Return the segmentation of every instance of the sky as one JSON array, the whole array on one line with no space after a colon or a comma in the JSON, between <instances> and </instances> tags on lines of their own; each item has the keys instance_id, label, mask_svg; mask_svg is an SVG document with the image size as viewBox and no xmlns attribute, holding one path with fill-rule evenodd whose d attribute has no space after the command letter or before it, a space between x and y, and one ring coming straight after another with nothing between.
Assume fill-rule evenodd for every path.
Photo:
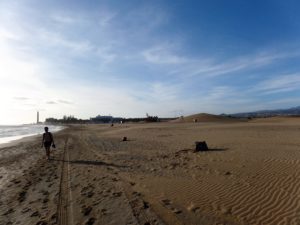
<instances>
[{"instance_id":1,"label":"sky","mask_svg":"<svg viewBox=\"0 0 300 225\"><path fill-rule=\"evenodd\" d=\"M147 114L162 117L172 117L203 112L216 114L244 112L258 110L287 108L300 105L300 2L295 0L196 0L153 0L149 1L133 0L92 0L86 1L72 0L0 0L0 124L13 124L32 123L36 121L36 111L40 112L41 121L49 117L61 118L65 115L72 115L86 120L99 114L126 117L143 117Z\"/></svg>"}]
</instances>

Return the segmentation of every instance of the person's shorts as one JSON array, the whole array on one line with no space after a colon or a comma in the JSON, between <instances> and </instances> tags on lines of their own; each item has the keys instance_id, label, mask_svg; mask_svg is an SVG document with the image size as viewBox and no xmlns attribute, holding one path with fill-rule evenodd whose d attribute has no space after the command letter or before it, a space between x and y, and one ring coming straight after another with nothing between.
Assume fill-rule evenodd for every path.
<instances>
[{"instance_id":1,"label":"person's shorts","mask_svg":"<svg viewBox=\"0 0 300 225\"><path fill-rule=\"evenodd\" d=\"M44 141L44 146L45 148L50 147L51 147L51 143L53 142L50 142L46 141L45 143Z\"/></svg>"}]
</instances>

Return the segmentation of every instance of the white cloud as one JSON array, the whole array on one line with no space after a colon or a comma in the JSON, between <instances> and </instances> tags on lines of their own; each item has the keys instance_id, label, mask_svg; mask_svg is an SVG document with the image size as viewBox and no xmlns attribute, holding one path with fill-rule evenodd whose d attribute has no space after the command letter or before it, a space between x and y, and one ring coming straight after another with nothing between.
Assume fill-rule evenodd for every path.
<instances>
[{"instance_id":1,"label":"white cloud","mask_svg":"<svg viewBox=\"0 0 300 225\"><path fill-rule=\"evenodd\" d=\"M105 27L109 27L107 26L111 25L112 20L116 17L117 17L118 14L116 12L112 12L108 10L104 11L103 10L98 14L99 18L98 22L99 24L102 28Z\"/></svg>"},{"instance_id":2,"label":"white cloud","mask_svg":"<svg viewBox=\"0 0 300 225\"><path fill-rule=\"evenodd\" d=\"M99 63L101 63L102 66L112 62L116 60L117 56L117 53L114 53L113 49L109 46L104 46L106 47L98 47L96 51L96 56L98 56L100 58Z\"/></svg>"},{"instance_id":3,"label":"white cloud","mask_svg":"<svg viewBox=\"0 0 300 225\"><path fill-rule=\"evenodd\" d=\"M211 57L206 58L204 57L199 59L193 58L186 59L184 64L179 67L180 68L170 70L170 74L176 75L180 76L181 75L193 77L201 76L210 77L214 77L222 75L231 74L241 71L243 71L255 69L270 65L271 65L279 60L298 57L300 56L300 52L296 51L288 52L279 52L275 53L272 51L262 53L258 53L253 55L239 56L239 57L227 60L215 59Z\"/></svg>"},{"instance_id":4,"label":"white cloud","mask_svg":"<svg viewBox=\"0 0 300 225\"><path fill-rule=\"evenodd\" d=\"M169 22L169 18L170 16L167 11L158 6L151 2L152 3L145 4L141 6L139 6L130 11L125 14L123 19L124 19L125 24L129 24L126 28L130 28L130 30L134 32L138 32L147 33L153 31L157 28L167 24Z\"/></svg>"},{"instance_id":5,"label":"white cloud","mask_svg":"<svg viewBox=\"0 0 300 225\"><path fill-rule=\"evenodd\" d=\"M50 31L43 29L42 28L39 32L40 37L42 41L43 42L50 47L53 47L64 48L68 51L72 51L73 55L74 53L79 54L83 54L87 52L92 50L94 47L90 42L86 40L82 41L72 40L65 37L63 35L56 32ZM62 53L65 50L61 49Z\"/></svg>"},{"instance_id":6,"label":"white cloud","mask_svg":"<svg viewBox=\"0 0 300 225\"><path fill-rule=\"evenodd\" d=\"M178 94L180 93L181 89L180 85L174 85L166 83L159 82L155 82L150 84L149 97L148 101L154 101L159 102L170 101L178 99ZM144 91L143 95L147 94Z\"/></svg>"},{"instance_id":7,"label":"white cloud","mask_svg":"<svg viewBox=\"0 0 300 225\"><path fill-rule=\"evenodd\" d=\"M23 97L14 97L13 99L22 101L30 99L31 98Z\"/></svg>"},{"instance_id":8,"label":"white cloud","mask_svg":"<svg viewBox=\"0 0 300 225\"><path fill-rule=\"evenodd\" d=\"M75 104L73 102L66 100L60 99L56 101L60 102L58 103L69 104Z\"/></svg>"},{"instance_id":9,"label":"white cloud","mask_svg":"<svg viewBox=\"0 0 300 225\"><path fill-rule=\"evenodd\" d=\"M57 12L51 15L51 19L55 22L68 25L68 24L72 24L77 23L82 20L79 20L73 16L68 15L64 13L59 13Z\"/></svg>"},{"instance_id":10,"label":"white cloud","mask_svg":"<svg viewBox=\"0 0 300 225\"><path fill-rule=\"evenodd\" d=\"M53 101L47 101L46 104L51 104L49 105L53 104L57 104L57 102Z\"/></svg>"},{"instance_id":11,"label":"white cloud","mask_svg":"<svg viewBox=\"0 0 300 225\"><path fill-rule=\"evenodd\" d=\"M272 94L276 93L292 91L300 89L300 73L296 73L294 74L287 74L275 76L269 79L263 81L256 85L253 89L253 91L259 91L265 94Z\"/></svg>"},{"instance_id":12,"label":"white cloud","mask_svg":"<svg viewBox=\"0 0 300 225\"><path fill-rule=\"evenodd\" d=\"M1 28L0 29L0 40L1 42L15 40L20 40L20 38L14 33L3 27Z\"/></svg>"},{"instance_id":13,"label":"white cloud","mask_svg":"<svg viewBox=\"0 0 300 225\"><path fill-rule=\"evenodd\" d=\"M146 50L142 52L142 56L146 59L145 60L151 63L158 64L182 64L186 62L186 59L183 57L178 56L177 54L173 53L172 52L169 46L165 46L159 45L161 46L156 46L152 48Z\"/></svg>"}]
</instances>

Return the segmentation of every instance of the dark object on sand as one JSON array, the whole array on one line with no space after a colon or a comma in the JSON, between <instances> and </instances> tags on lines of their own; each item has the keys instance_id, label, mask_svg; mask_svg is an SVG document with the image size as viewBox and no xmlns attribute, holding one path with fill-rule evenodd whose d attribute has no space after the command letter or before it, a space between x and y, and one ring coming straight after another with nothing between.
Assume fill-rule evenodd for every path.
<instances>
[{"instance_id":1,"label":"dark object on sand","mask_svg":"<svg viewBox=\"0 0 300 225\"><path fill-rule=\"evenodd\" d=\"M205 141L201 142L195 142L196 147L195 152L201 151L205 151L209 150L207 145Z\"/></svg>"},{"instance_id":2,"label":"dark object on sand","mask_svg":"<svg viewBox=\"0 0 300 225\"><path fill-rule=\"evenodd\" d=\"M123 137L122 141L127 141L127 137Z\"/></svg>"},{"instance_id":3,"label":"dark object on sand","mask_svg":"<svg viewBox=\"0 0 300 225\"><path fill-rule=\"evenodd\" d=\"M52 148L56 148L56 145L54 144L52 144Z\"/></svg>"}]
</instances>

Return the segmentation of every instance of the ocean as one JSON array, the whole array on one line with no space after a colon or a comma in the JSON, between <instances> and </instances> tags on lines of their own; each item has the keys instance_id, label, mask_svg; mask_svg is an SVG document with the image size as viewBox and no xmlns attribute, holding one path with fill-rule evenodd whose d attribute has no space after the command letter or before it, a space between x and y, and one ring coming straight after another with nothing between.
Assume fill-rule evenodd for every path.
<instances>
[{"instance_id":1,"label":"ocean","mask_svg":"<svg viewBox=\"0 0 300 225\"><path fill-rule=\"evenodd\" d=\"M6 143L26 137L40 134L44 133L44 129L45 125L0 125L0 144ZM49 127L49 131L52 132L58 131L64 128L63 126L46 125Z\"/></svg>"}]
</instances>

